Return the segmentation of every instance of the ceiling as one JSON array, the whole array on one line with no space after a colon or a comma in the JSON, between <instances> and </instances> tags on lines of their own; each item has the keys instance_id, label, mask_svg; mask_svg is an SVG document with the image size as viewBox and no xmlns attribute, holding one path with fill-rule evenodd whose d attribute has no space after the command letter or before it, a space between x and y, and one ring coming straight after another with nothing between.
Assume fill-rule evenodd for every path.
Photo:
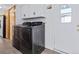
<instances>
[{"instance_id":1,"label":"ceiling","mask_svg":"<svg viewBox=\"0 0 79 59\"><path fill-rule=\"evenodd\" d=\"M0 8L1 6L0 11L0 15L4 13L5 10L10 6L12 5L10 4L0 4Z\"/></svg>"}]
</instances>

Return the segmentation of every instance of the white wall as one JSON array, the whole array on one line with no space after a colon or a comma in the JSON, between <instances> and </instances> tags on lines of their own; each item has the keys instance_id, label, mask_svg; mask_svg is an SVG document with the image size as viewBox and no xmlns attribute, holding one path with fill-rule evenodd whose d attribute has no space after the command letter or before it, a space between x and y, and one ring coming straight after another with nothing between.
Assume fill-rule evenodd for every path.
<instances>
[{"instance_id":1,"label":"white wall","mask_svg":"<svg viewBox=\"0 0 79 59\"><path fill-rule=\"evenodd\" d=\"M16 24L21 24L25 21L40 21L38 20L45 22L45 44L46 48L53 49L54 47L54 21L53 21L56 17L55 16L55 12L56 12L54 8L50 9L47 9L48 5L41 5L37 4L39 5L17 5L16 8ZM25 16L22 15L26 14L26 17L39 16L44 16L45 18L45 19L31 20L23 20L21 19ZM36 12L36 15L33 15L33 12ZM53 5L52 6L53 8Z\"/></svg>"},{"instance_id":2,"label":"white wall","mask_svg":"<svg viewBox=\"0 0 79 59\"><path fill-rule=\"evenodd\" d=\"M70 5L70 6L72 9L72 22L70 23L65 24L61 23L61 18L60 14L61 16L60 11L60 5L56 7L58 8L56 9L57 11L56 16L57 14L57 18L54 20L55 24L55 49L68 53L79 53L79 45L78 47L79 43L79 31L76 30L79 29L77 26L78 24L79 26L79 5Z\"/></svg>"}]
</instances>

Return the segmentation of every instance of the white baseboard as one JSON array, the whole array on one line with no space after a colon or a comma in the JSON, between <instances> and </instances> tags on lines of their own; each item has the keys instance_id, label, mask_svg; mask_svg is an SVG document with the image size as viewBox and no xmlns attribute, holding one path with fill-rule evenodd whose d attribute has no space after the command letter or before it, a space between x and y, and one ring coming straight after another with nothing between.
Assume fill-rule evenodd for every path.
<instances>
[{"instance_id":1,"label":"white baseboard","mask_svg":"<svg viewBox=\"0 0 79 59\"><path fill-rule=\"evenodd\" d=\"M55 49L53 50L61 54L68 54L68 53L58 50L59 49Z\"/></svg>"},{"instance_id":2,"label":"white baseboard","mask_svg":"<svg viewBox=\"0 0 79 59\"><path fill-rule=\"evenodd\" d=\"M61 54L70 54L63 51L61 51L55 48L51 49L51 48L46 47L44 48L49 49L57 52Z\"/></svg>"}]
</instances>

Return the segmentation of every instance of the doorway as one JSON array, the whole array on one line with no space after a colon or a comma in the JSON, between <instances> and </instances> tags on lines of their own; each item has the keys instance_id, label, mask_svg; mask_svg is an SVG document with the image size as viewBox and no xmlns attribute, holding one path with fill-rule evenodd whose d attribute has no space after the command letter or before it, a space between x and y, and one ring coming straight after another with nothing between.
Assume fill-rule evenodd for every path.
<instances>
[{"instance_id":1,"label":"doorway","mask_svg":"<svg viewBox=\"0 0 79 59\"><path fill-rule=\"evenodd\" d=\"M13 36L13 31L14 27L13 27L15 24L15 4L12 8L11 7L9 12L10 14L10 40L12 40Z\"/></svg>"},{"instance_id":2,"label":"doorway","mask_svg":"<svg viewBox=\"0 0 79 59\"><path fill-rule=\"evenodd\" d=\"M5 38L6 36L5 37L6 33L6 28L5 30L6 26L6 22L5 21L6 19L4 15L0 15L0 37Z\"/></svg>"},{"instance_id":3,"label":"doorway","mask_svg":"<svg viewBox=\"0 0 79 59\"><path fill-rule=\"evenodd\" d=\"M15 18L15 12L16 6L15 5L11 5L8 9L8 11L7 9L5 13L6 19L6 38L12 40L13 32L13 26L14 26L16 22L14 21L16 21Z\"/></svg>"},{"instance_id":4,"label":"doorway","mask_svg":"<svg viewBox=\"0 0 79 59\"><path fill-rule=\"evenodd\" d=\"M0 15L0 37L3 37L3 17L4 16Z\"/></svg>"}]
</instances>

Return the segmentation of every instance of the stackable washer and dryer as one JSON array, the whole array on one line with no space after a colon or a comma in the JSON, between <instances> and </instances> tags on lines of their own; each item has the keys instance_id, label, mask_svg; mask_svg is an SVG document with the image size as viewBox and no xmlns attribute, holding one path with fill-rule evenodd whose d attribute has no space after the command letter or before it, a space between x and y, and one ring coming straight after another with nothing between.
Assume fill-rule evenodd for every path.
<instances>
[{"instance_id":1,"label":"stackable washer and dryer","mask_svg":"<svg viewBox=\"0 0 79 59\"><path fill-rule=\"evenodd\" d=\"M23 24L14 26L14 30L13 41L13 46L21 52L25 54L38 54L42 52L45 48L45 23L41 22L24 22Z\"/></svg>"}]
</instances>

